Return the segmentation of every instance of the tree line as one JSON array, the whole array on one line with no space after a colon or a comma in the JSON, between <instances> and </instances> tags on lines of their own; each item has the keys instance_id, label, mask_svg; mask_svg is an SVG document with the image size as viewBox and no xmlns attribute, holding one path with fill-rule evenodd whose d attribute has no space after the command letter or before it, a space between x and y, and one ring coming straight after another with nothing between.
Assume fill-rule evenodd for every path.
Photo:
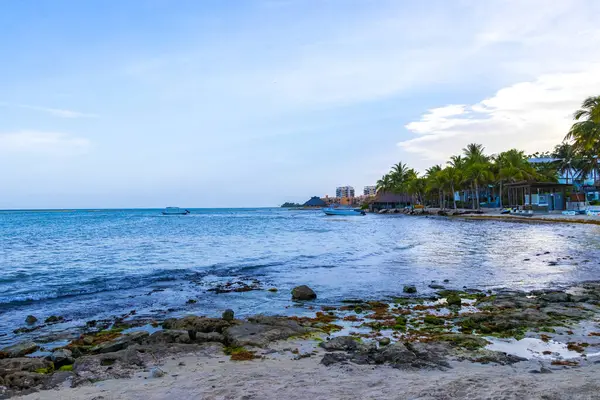
<instances>
[{"instance_id":1,"label":"tree line","mask_svg":"<svg viewBox=\"0 0 600 400\"><path fill-rule=\"evenodd\" d=\"M471 143L463 149L462 154L452 156L445 165L435 165L427 169L423 175L401 162L393 166L390 171L377 181L377 192L405 193L411 195L415 204L433 205L445 208L451 204L455 210L458 206L454 192L465 192L470 204L460 204L464 207L470 206L474 209L480 209L482 191L487 200L498 198L500 208L506 198L505 184L510 183L528 181L557 182L559 175L565 178L567 183L574 183L592 177L595 182L599 172L598 161L600 154L600 96L588 97L573 115L574 122L563 141L551 151L526 155L522 150L512 149L498 154L486 155L481 144ZM528 162L532 158L550 158L549 162L534 163Z\"/></svg>"}]
</instances>

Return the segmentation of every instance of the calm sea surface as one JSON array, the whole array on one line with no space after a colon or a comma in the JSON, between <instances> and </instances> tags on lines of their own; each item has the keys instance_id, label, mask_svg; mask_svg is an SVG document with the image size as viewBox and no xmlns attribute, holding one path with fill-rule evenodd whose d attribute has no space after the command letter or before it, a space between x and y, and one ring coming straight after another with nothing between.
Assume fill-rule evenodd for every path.
<instances>
[{"instance_id":1,"label":"calm sea surface","mask_svg":"<svg viewBox=\"0 0 600 400\"><path fill-rule=\"evenodd\" d=\"M491 221L468 221L404 216L327 217L316 211L292 211L277 209L197 209L187 216L162 216L159 210L107 210L60 212L38 211L0 212L0 345L15 341L12 330L24 326L24 318L30 313L41 319L53 314L63 316L68 320L61 328L84 325L87 320L105 318L135 310L140 317L158 315L162 317L192 313L216 315L226 308L233 308L238 315L258 313L294 313L302 311L290 301L290 288L300 284L309 284L319 295L317 304L334 303L346 298L379 298L401 294L403 284L415 284L420 293L434 292L426 285L448 279L450 288L474 287L481 288L504 287L524 289L552 286L588 279L600 279L600 226L508 223ZM258 279L264 288L277 287L279 292L259 291L217 294L208 290L220 284L241 279ZM192 298L197 303L185 304Z\"/></svg>"}]
</instances>

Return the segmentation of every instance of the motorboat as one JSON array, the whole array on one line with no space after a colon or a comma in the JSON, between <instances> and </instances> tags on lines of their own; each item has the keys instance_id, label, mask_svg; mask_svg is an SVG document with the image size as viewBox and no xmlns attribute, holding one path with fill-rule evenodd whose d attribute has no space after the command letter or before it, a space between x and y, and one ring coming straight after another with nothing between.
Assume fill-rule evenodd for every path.
<instances>
[{"instance_id":1,"label":"motorboat","mask_svg":"<svg viewBox=\"0 0 600 400\"><path fill-rule=\"evenodd\" d=\"M162 215L185 215L190 214L190 211L186 209L182 209L178 207L167 207L162 211Z\"/></svg>"},{"instance_id":2,"label":"motorboat","mask_svg":"<svg viewBox=\"0 0 600 400\"><path fill-rule=\"evenodd\" d=\"M331 208L323 208L322 211L327 215L340 215L344 216L355 215L366 215L366 212L364 210L351 208L333 208L329 207Z\"/></svg>"}]
</instances>

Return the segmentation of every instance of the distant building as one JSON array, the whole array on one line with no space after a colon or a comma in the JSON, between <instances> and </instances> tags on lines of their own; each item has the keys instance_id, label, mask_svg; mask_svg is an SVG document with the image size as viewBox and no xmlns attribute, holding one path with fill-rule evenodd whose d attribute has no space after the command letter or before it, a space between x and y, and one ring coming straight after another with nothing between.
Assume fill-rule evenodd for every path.
<instances>
[{"instance_id":1,"label":"distant building","mask_svg":"<svg viewBox=\"0 0 600 400\"><path fill-rule=\"evenodd\" d=\"M336 190L336 197L341 198L354 198L355 196L355 191L353 187L351 186L345 186L341 187L337 187Z\"/></svg>"},{"instance_id":2,"label":"distant building","mask_svg":"<svg viewBox=\"0 0 600 400\"><path fill-rule=\"evenodd\" d=\"M375 196L377 193L377 187L375 186L365 186L364 189L364 193L363 191L364 196Z\"/></svg>"},{"instance_id":3,"label":"distant building","mask_svg":"<svg viewBox=\"0 0 600 400\"><path fill-rule=\"evenodd\" d=\"M305 203L304 204L303 206L306 207L323 207L327 206L327 203L323 200L317 196L313 196L312 198Z\"/></svg>"}]
</instances>

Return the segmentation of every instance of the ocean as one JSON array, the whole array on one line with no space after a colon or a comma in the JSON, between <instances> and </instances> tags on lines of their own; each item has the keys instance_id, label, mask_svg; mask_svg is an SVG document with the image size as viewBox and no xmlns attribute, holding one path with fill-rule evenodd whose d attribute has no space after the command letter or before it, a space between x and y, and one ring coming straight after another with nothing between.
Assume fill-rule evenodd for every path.
<instances>
[{"instance_id":1,"label":"ocean","mask_svg":"<svg viewBox=\"0 0 600 400\"><path fill-rule=\"evenodd\" d=\"M192 214L184 216L162 216L159 209L128 210L0 211L0 345L26 339L29 334L14 335L13 330L25 326L25 316L32 314L42 321L50 315L63 316L66 322L36 331L36 336L48 330L63 330L85 325L87 321L109 318L135 310L136 318L164 318L188 314L219 315L224 309L231 308L240 316L258 313L287 314L307 312L306 305L292 303L290 289L305 283L318 293L316 305L335 304L347 298L374 299L401 295L404 284L416 285L419 294L435 292L427 286L434 281L450 288L497 288L530 289L562 285L579 281L600 278L600 226L585 225L516 223L391 215L328 217L318 211L292 211L284 209L191 209ZM223 293L214 290L229 282L246 282L264 290Z\"/></svg>"}]
</instances>

